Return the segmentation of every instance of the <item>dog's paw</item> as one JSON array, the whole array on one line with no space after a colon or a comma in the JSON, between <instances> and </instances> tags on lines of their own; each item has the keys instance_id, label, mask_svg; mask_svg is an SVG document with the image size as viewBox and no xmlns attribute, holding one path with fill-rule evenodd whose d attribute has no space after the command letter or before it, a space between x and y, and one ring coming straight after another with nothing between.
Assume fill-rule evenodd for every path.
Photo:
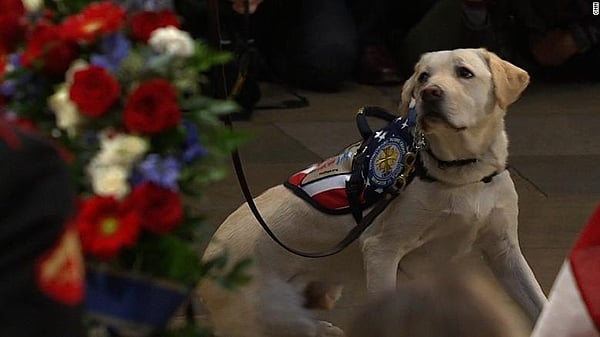
<instances>
[{"instance_id":1,"label":"dog's paw","mask_svg":"<svg viewBox=\"0 0 600 337\"><path fill-rule=\"evenodd\" d=\"M318 332L317 337L345 337L343 330L326 321L319 321L318 324Z\"/></svg>"},{"instance_id":2,"label":"dog's paw","mask_svg":"<svg viewBox=\"0 0 600 337\"><path fill-rule=\"evenodd\" d=\"M315 281L309 283L306 287L304 291L305 302L304 307L308 309L332 310L335 304L341 296L343 288L341 285Z\"/></svg>"}]
</instances>

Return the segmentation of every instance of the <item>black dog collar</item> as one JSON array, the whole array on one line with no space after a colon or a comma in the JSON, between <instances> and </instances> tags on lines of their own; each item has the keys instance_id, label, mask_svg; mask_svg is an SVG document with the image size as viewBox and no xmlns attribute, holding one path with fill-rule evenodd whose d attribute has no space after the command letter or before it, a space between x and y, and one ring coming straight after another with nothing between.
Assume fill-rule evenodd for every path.
<instances>
[{"instance_id":1,"label":"black dog collar","mask_svg":"<svg viewBox=\"0 0 600 337\"><path fill-rule=\"evenodd\" d=\"M474 158L466 159L462 159L449 161L445 161L438 158L432 151L429 147L426 150L427 154L437 162L437 164L438 168L442 169L446 169L452 167L456 167L469 165L478 162L478 159Z\"/></svg>"},{"instance_id":2,"label":"black dog collar","mask_svg":"<svg viewBox=\"0 0 600 337\"><path fill-rule=\"evenodd\" d=\"M466 159L450 161L443 161L439 159L433 154L429 148L425 151L437 162L439 169L445 169L451 167L455 167L464 166L478 162L478 159ZM439 180L434 177L430 175L427 169L424 165L422 159L422 155L420 152L417 159L415 174L417 176L422 180L428 182L438 182ZM503 171L496 171L491 174L482 178L480 182L486 183L490 183L494 177L501 173Z\"/></svg>"}]
</instances>

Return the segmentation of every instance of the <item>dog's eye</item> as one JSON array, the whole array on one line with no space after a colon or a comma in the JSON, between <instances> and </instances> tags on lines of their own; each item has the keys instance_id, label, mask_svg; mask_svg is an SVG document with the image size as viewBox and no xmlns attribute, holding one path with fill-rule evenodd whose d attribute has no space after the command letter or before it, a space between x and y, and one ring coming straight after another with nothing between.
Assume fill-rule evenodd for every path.
<instances>
[{"instance_id":1,"label":"dog's eye","mask_svg":"<svg viewBox=\"0 0 600 337\"><path fill-rule=\"evenodd\" d=\"M459 66L461 67L457 67L457 75L462 78L468 79L474 77L474 75L472 71L467 68L463 66Z\"/></svg>"},{"instance_id":2,"label":"dog's eye","mask_svg":"<svg viewBox=\"0 0 600 337\"><path fill-rule=\"evenodd\" d=\"M418 76L418 80L421 84L422 83L426 82L429 78L430 77L429 73L425 72L423 72Z\"/></svg>"}]
</instances>

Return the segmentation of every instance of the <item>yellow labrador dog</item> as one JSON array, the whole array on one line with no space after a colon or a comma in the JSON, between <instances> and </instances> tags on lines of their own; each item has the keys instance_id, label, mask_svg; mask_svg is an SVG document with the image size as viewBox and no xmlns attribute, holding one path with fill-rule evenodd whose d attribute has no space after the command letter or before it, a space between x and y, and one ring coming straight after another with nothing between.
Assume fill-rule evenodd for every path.
<instances>
[{"instance_id":1,"label":"yellow labrador dog","mask_svg":"<svg viewBox=\"0 0 600 337\"><path fill-rule=\"evenodd\" d=\"M245 204L229 216L217 230L204 258L209 259L225 247L229 248L231 260L249 256L256 261L252 270L253 282L236 292L229 292L208 281L200 285L199 292L209 310L218 334L225 337L294 336L302 337L343 336L342 330L331 324L317 319L308 307L306 296L316 284L345 285L365 282L367 295L374 296L394 289L400 280L414 278L460 260L469 254L482 254L500 282L530 317L535 319L546 302L546 298L520 250L517 232L517 193L506 166L508 150L504 119L507 107L518 98L530 80L526 72L483 49L458 49L424 54L415 68L415 72L403 87L401 112L406 113L411 99L416 103L417 125L424 133L429 149L421 151L420 156L425 175L417 178L383 211L353 245L339 255L318 259L303 258L287 252L272 241L263 231ZM293 247L311 251L327 248L344 236L356 223L351 215L328 215L318 211L282 185L270 189L255 199L266 221L283 241ZM324 295L335 301L337 287Z\"/></svg>"}]
</instances>

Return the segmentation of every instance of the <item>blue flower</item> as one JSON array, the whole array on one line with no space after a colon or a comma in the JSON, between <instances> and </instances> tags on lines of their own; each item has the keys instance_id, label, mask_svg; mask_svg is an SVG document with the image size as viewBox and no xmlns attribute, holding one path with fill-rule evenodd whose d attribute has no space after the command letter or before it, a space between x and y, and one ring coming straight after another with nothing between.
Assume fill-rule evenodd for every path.
<instances>
[{"instance_id":1,"label":"blue flower","mask_svg":"<svg viewBox=\"0 0 600 337\"><path fill-rule=\"evenodd\" d=\"M7 97L12 97L15 92L16 86L16 84L14 80L4 80L0 85L0 94Z\"/></svg>"},{"instance_id":2,"label":"blue flower","mask_svg":"<svg viewBox=\"0 0 600 337\"><path fill-rule=\"evenodd\" d=\"M116 72L119 68L121 62L129 53L131 49L131 42L121 33L116 33L107 36L102 40L100 48L102 54L91 54L91 63L100 66L109 70L109 71Z\"/></svg>"},{"instance_id":3,"label":"blue flower","mask_svg":"<svg viewBox=\"0 0 600 337\"><path fill-rule=\"evenodd\" d=\"M22 66L21 61L22 53L18 52L19 53L12 53L9 57L9 65L10 65L15 68L18 68Z\"/></svg>"},{"instance_id":4,"label":"blue flower","mask_svg":"<svg viewBox=\"0 0 600 337\"><path fill-rule=\"evenodd\" d=\"M149 154L146 159L139 164L137 168L141 181L150 181L162 187L177 191L178 187L177 181L179 177L181 166L180 162L172 156L170 156L163 158L158 154Z\"/></svg>"},{"instance_id":5,"label":"blue flower","mask_svg":"<svg viewBox=\"0 0 600 337\"><path fill-rule=\"evenodd\" d=\"M183 154L182 158L185 163L189 163L195 160L203 157L207 155L208 151L204 148L200 142L198 135L198 129L197 125L188 120L183 120L183 125L186 131L186 143Z\"/></svg>"},{"instance_id":6,"label":"blue flower","mask_svg":"<svg viewBox=\"0 0 600 337\"><path fill-rule=\"evenodd\" d=\"M29 72L25 72L22 77L16 80L9 79L5 79L0 85L0 94L1 94L7 97L13 97L16 93L18 87L24 83L28 83L32 80L32 76ZM17 69L22 67L21 62L21 53L11 53L8 58L8 68Z\"/></svg>"},{"instance_id":7,"label":"blue flower","mask_svg":"<svg viewBox=\"0 0 600 337\"><path fill-rule=\"evenodd\" d=\"M40 99L43 94L44 96L43 88L49 84L47 79L35 74L30 71L23 71L23 73L17 78L13 80L5 80L0 86L0 93L11 98L12 101L31 102Z\"/></svg>"}]
</instances>

